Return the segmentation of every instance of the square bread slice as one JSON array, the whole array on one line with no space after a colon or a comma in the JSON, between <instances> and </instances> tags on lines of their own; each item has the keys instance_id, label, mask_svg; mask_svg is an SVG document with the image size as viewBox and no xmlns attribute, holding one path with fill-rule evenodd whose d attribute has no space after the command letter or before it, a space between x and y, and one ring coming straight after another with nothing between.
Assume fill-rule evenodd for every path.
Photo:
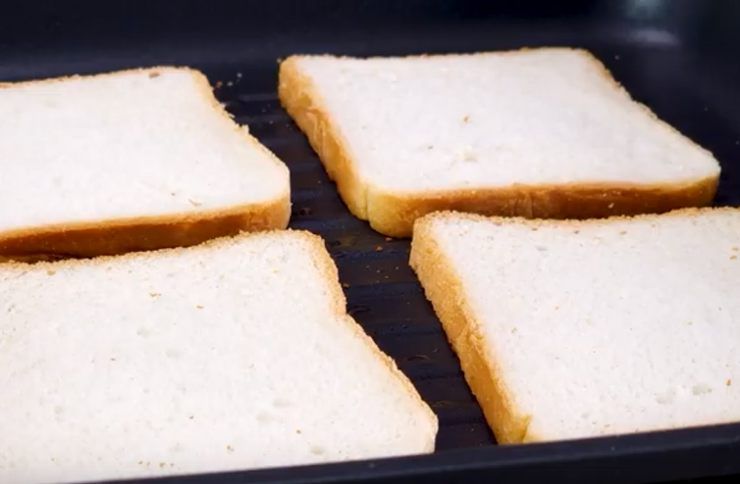
<instances>
[{"instance_id":1,"label":"square bread slice","mask_svg":"<svg viewBox=\"0 0 740 484\"><path fill-rule=\"evenodd\" d=\"M552 221L494 218L445 212L429 215L416 222L410 259L458 357L467 378L499 443L559 440L740 421L740 208L719 209L685 209L666 214L584 221Z\"/></svg>"},{"instance_id":2,"label":"square bread slice","mask_svg":"<svg viewBox=\"0 0 740 484\"><path fill-rule=\"evenodd\" d=\"M706 205L713 199L721 169L712 155L657 118L647 107L633 101L599 61L586 51L561 48L539 49L477 54L364 59L323 56L291 56L280 64L279 93L283 105L308 137L351 211L378 231L393 236L410 236L414 219L431 211L452 209L494 215L552 218L576 218L663 211L681 207Z\"/></svg>"},{"instance_id":3,"label":"square bread slice","mask_svg":"<svg viewBox=\"0 0 740 484\"><path fill-rule=\"evenodd\" d=\"M189 68L159 67L97 75L0 84L0 208L0 258L88 256L195 244L214 237L250 230L286 228L290 212L289 174L285 165L248 133L247 127L239 127L218 103L204 74Z\"/></svg>"},{"instance_id":4,"label":"square bread slice","mask_svg":"<svg viewBox=\"0 0 740 484\"><path fill-rule=\"evenodd\" d=\"M347 313L337 271L320 238L306 232L276 231L219 239L198 246L77 261L0 265L0 482L62 482L220 471L432 452L438 421L408 380Z\"/></svg>"}]
</instances>

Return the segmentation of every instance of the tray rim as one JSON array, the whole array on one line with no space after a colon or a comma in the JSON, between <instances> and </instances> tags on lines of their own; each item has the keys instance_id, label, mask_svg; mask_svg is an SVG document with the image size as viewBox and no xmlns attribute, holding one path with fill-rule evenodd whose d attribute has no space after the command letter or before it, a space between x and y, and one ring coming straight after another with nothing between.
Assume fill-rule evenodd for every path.
<instances>
[{"instance_id":1,"label":"tray rim","mask_svg":"<svg viewBox=\"0 0 740 484\"><path fill-rule=\"evenodd\" d=\"M403 482L420 478L425 482L443 482L463 479L467 482L474 482L476 478L501 482L541 482L542 477L583 481L599 477L602 482L645 482L645 470L634 463L646 457L668 460L675 465L670 468L663 466L649 473L651 479L661 480L696 477L712 477L740 473L740 422L733 423L561 441L510 445L492 445L436 451L430 454L262 469L156 477L145 479L104 481L110 483L146 482L150 483L179 482L185 483L246 482L265 483L372 482ZM529 467L530 474L519 475L525 467ZM718 452L724 449L727 453L727 460ZM612 474L603 474L606 468L613 470ZM693 472L686 472L686 467L693 467Z\"/></svg>"}]
</instances>

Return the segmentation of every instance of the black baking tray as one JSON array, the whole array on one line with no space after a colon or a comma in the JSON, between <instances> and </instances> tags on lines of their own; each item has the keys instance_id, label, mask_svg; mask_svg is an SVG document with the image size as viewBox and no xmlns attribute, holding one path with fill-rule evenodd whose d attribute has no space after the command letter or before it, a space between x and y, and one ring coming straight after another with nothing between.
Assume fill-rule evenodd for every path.
<instances>
[{"instance_id":1,"label":"black baking tray","mask_svg":"<svg viewBox=\"0 0 740 484\"><path fill-rule=\"evenodd\" d=\"M635 98L649 105L658 115L713 152L723 165L717 205L740 205L740 2L668 0L596 2L351 1L347 0L232 2L205 1L93 2L27 1L0 4L0 81L106 71L130 67L168 64L193 66L205 71L227 109L290 167L293 210L290 226L322 235L337 265L350 312L385 352L394 358L438 416L440 429L434 455L161 479L188 482L429 482L460 481L533 482L553 480L618 482L671 480L740 473L740 424L525 446L497 446L436 317L408 263L409 241L382 237L348 212L305 138L282 109L276 96L277 60L292 53L322 53L368 55L467 52L551 45L585 47L596 54Z\"/></svg>"}]
</instances>

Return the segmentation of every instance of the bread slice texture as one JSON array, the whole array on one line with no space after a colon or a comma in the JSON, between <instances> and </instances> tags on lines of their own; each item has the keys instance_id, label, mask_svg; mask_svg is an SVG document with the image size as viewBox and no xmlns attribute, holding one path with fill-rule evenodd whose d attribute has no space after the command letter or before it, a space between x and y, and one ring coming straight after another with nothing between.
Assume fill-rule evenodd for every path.
<instances>
[{"instance_id":1,"label":"bread slice texture","mask_svg":"<svg viewBox=\"0 0 740 484\"><path fill-rule=\"evenodd\" d=\"M390 358L384 355L348 314L335 267L320 238L306 232L276 231L219 239L195 247L53 263L0 265L0 427L0 482L76 481L220 471L432 452L438 420Z\"/></svg>"},{"instance_id":2,"label":"bread slice texture","mask_svg":"<svg viewBox=\"0 0 740 484\"><path fill-rule=\"evenodd\" d=\"M364 59L326 56L290 56L279 65L279 95L284 106L309 139L351 211L381 233L394 236L410 236L415 218L437 210L457 210L492 215L550 218L582 218L664 211L710 203L715 193L721 168L712 155L658 119L648 108L632 100L601 63L585 50L558 48L537 49L475 54Z\"/></svg>"},{"instance_id":3,"label":"bread slice texture","mask_svg":"<svg viewBox=\"0 0 740 484\"><path fill-rule=\"evenodd\" d=\"M192 68L156 67L96 75L0 84L0 206L5 208L0 214L0 257L20 259L47 257L91 256L196 244L211 238L251 230L286 228L290 213L289 173L285 165L248 133L248 128L237 125L217 101L205 76Z\"/></svg>"},{"instance_id":4,"label":"bread slice texture","mask_svg":"<svg viewBox=\"0 0 740 484\"><path fill-rule=\"evenodd\" d=\"M511 219L447 212L434 213L416 221L410 260L458 356L467 380L500 444L560 440L740 421L740 300L736 294L740 283L740 208L719 209L684 209L667 214L582 221L554 221Z\"/></svg>"}]
</instances>

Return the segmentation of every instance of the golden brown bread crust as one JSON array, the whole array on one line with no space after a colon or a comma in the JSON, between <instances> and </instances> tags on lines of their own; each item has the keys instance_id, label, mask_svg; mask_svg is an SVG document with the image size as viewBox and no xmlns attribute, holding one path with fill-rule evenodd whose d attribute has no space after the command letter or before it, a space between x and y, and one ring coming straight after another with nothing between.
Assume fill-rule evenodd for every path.
<instances>
[{"instance_id":1,"label":"golden brown bread crust","mask_svg":"<svg viewBox=\"0 0 740 484\"><path fill-rule=\"evenodd\" d=\"M714 198L720 176L674 184L582 183L554 185L487 187L454 190L395 193L372 185L360 177L351 150L341 134L341 128L331 117L312 80L300 73L296 65L298 58L293 55L281 63L279 71L279 96L282 104L308 138L312 146L319 155L330 177L335 180L340 194L352 213L359 218L367 220L374 229L384 234L399 237L409 237L412 232L414 220L428 213L440 210L462 210L488 215L517 216L541 218L586 218L664 212L679 208L709 205ZM600 61L586 51L582 51L617 89L623 89ZM645 105L639 105L664 128L677 132L674 128L660 120ZM519 50L504 53L516 54Z\"/></svg>"},{"instance_id":2,"label":"golden brown bread crust","mask_svg":"<svg viewBox=\"0 0 740 484\"><path fill-rule=\"evenodd\" d=\"M340 127L333 123L324 105L323 100L310 79L299 72L296 65L296 58L292 56L280 63L278 91L280 102L297 124L306 134L311 145L318 154L330 178L336 181L338 191L352 213L360 219L367 220L366 198L367 184L359 175L354 164L347 145L340 132Z\"/></svg>"},{"instance_id":3,"label":"golden brown bread crust","mask_svg":"<svg viewBox=\"0 0 740 484\"><path fill-rule=\"evenodd\" d=\"M371 192L368 210L371 226L382 233L399 237L411 236L414 220L429 213L442 210L456 210L492 216L517 216L529 218L576 219L597 218L615 215L633 215L647 213L661 213L684 207L695 206L705 206L711 203L717 190L718 178L713 177L685 184L628 186L598 185L575 184L569 185L516 186L509 188L498 188L421 193L417 195Z\"/></svg>"},{"instance_id":4,"label":"golden brown bread crust","mask_svg":"<svg viewBox=\"0 0 740 484\"><path fill-rule=\"evenodd\" d=\"M128 252L195 245L215 237L237 234L242 231L264 230L286 228L290 215L290 204L286 197L267 204L257 204L217 211L154 217L145 217L86 223L65 224L0 233L0 261L7 259L30 261L35 260L122 254Z\"/></svg>"},{"instance_id":5,"label":"golden brown bread crust","mask_svg":"<svg viewBox=\"0 0 740 484\"><path fill-rule=\"evenodd\" d=\"M207 78L197 70L164 66L113 72L84 77L98 77L113 76L128 72L148 72L150 76L157 76L162 71L175 69L187 71L193 76L204 96L218 113L226 117L249 143L262 152L285 173L286 189L277 199L257 203L228 207L216 210L187 212L159 215L83 222L65 223L0 232L0 260L17 260L30 261L71 257L85 257L120 254L125 252L194 245L215 237L234 235L242 231L250 231L286 228L290 217L290 193L287 167L255 138L231 120L231 116L216 99ZM61 82L78 76L69 76L60 78L14 83L0 83L0 89L20 85Z\"/></svg>"},{"instance_id":6,"label":"golden brown bread crust","mask_svg":"<svg viewBox=\"0 0 740 484\"><path fill-rule=\"evenodd\" d=\"M478 323L467 304L468 299L459 276L455 272L452 265L433 238L429 234L428 226L423 219L416 222L411 248L410 264L415 271L425 291L426 297L430 300L450 342L460 361L464 375L499 443L520 443L527 440L527 431L531 417L518 410L502 378L497 363L490 357Z\"/></svg>"}]
</instances>

